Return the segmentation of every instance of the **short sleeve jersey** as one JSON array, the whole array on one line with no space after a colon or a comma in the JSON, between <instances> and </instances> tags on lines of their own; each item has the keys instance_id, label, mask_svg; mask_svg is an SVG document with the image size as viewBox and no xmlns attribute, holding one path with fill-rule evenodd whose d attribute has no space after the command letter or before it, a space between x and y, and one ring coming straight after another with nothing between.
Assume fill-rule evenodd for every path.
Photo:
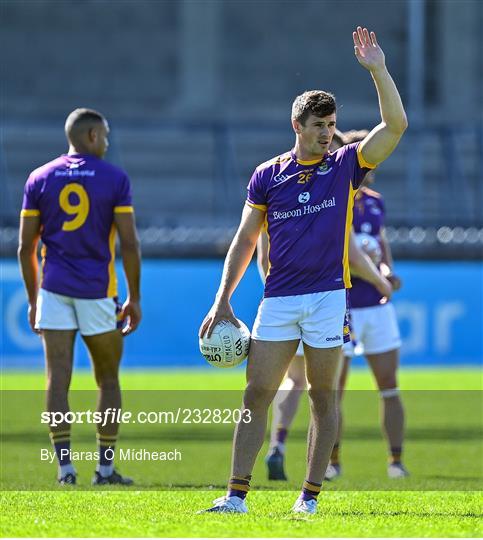
<instances>
[{"instance_id":1,"label":"short sleeve jersey","mask_svg":"<svg viewBox=\"0 0 483 540\"><path fill-rule=\"evenodd\" d=\"M385 212L384 202L382 196L378 193L363 186L355 196L353 225L355 233L365 233L375 237L381 246L381 230L384 226ZM374 286L365 280L358 278L352 278L353 286L350 295L352 309L379 305L382 296Z\"/></svg>"},{"instance_id":2,"label":"short sleeve jersey","mask_svg":"<svg viewBox=\"0 0 483 540\"><path fill-rule=\"evenodd\" d=\"M117 296L117 282L114 265L116 232L114 225L114 213L133 213L130 182L124 171L92 155L63 155L35 170L30 175L25 185L21 216L40 216L42 249L41 278L40 286L47 291L76 298L95 299Z\"/></svg>"},{"instance_id":3,"label":"short sleeve jersey","mask_svg":"<svg viewBox=\"0 0 483 540\"><path fill-rule=\"evenodd\" d=\"M366 173L373 166L365 161L359 149L359 143L347 145L317 161L300 161L292 150L260 165L253 174L248 186L247 204L266 212L266 229L269 241L269 268L266 280L264 297L299 295L351 287L348 256L349 235L352 222L352 211L354 195Z\"/></svg>"}]
</instances>

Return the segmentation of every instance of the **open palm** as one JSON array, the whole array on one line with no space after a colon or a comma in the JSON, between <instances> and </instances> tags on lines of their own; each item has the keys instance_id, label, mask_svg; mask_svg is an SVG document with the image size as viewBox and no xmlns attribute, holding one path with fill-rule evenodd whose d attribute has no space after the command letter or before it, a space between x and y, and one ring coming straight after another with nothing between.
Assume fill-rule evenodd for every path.
<instances>
[{"instance_id":1,"label":"open palm","mask_svg":"<svg viewBox=\"0 0 483 540\"><path fill-rule=\"evenodd\" d=\"M377 42L376 36L374 32L370 32L365 28L357 27L357 31L353 32L354 48L355 54L360 64L370 71L377 69L385 66L385 59L384 54Z\"/></svg>"}]
</instances>

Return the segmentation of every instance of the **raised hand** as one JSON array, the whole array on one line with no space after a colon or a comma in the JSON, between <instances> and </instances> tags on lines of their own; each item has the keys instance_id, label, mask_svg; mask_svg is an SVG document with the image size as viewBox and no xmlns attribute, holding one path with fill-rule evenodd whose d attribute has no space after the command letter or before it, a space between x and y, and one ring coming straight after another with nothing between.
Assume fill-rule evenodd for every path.
<instances>
[{"instance_id":1,"label":"raised hand","mask_svg":"<svg viewBox=\"0 0 483 540\"><path fill-rule=\"evenodd\" d=\"M356 56L360 64L371 72L385 67L385 57L383 52L377 42L376 36L374 32L370 32L365 28L357 27L357 31L353 32L354 50Z\"/></svg>"}]
</instances>

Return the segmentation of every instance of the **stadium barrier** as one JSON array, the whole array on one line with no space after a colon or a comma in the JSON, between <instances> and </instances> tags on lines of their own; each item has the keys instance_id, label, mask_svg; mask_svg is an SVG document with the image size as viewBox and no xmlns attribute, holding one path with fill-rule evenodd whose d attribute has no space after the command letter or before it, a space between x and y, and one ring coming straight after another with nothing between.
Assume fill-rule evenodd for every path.
<instances>
[{"instance_id":1,"label":"stadium barrier","mask_svg":"<svg viewBox=\"0 0 483 540\"><path fill-rule=\"evenodd\" d=\"M417 262L401 261L395 266L403 281L403 288L394 295L394 303L399 319L403 341L402 365L479 365L483 358L482 316L483 288L483 262ZM143 320L138 331L126 339L124 367L179 368L186 366L197 368L209 367L198 351L197 329L213 301L222 271L222 260L146 260L143 264L142 296ZM27 307L25 294L16 261L2 261L0 277L2 319L0 352L2 367L8 369L43 369L41 340L30 331L27 322ZM263 289L256 268L252 263L234 295L232 302L236 315L250 327L254 320ZM86 369L90 363L79 338L76 344L76 365ZM118 271L121 300L125 291L121 270L118 266Z\"/></svg>"}]
</instances>

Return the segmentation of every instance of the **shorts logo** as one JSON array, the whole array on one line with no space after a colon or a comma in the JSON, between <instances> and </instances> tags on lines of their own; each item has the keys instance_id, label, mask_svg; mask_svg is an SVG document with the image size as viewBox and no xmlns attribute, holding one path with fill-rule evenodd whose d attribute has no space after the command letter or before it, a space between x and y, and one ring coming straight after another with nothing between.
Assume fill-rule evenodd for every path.
<instances>
[{"instance_id":1,"label":"shorts logo","mask_svg":"<svg viewBox=\"0 0 483 540\"><path fill-rule=\"evenodd\" d=\"M303 204L307 203L310 199L310 193L308 192L302 192L299 196L298 198L298 202L302 204Z\"/></svg>"},{"instance_id":2,"label":"shorts logo","mask_svg":"<svg viewBox=\"0 0 483 540\"><path fill-rule=\"evenodd\" d=\"M341 339L342 338L338 335L337 335L333 337L326 337L326 341L340 341Z\"/></svg>"}]
</instances>

